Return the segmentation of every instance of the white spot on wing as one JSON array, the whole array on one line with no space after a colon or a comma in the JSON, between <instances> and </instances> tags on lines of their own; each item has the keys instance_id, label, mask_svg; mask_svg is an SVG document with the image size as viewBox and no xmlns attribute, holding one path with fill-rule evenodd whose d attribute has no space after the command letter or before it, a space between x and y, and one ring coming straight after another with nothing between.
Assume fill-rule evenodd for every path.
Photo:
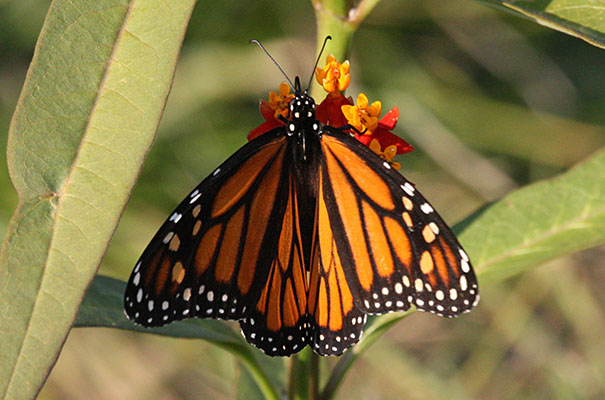
<instances>
[{"instance_id":1,"label":"white spot on wing","mask_svg":"<svg viewBox=\"0 0 605 400\"><path fill-rule=\"evenodd\" d=\"M402 283L396 283L394 287L395 291L397 294L401 294L403 292L403 288L401 284Z\"/></svg>"},{"instance_id":2,"label":"white spot on wing","mask_svg":"<svg viewBox=\"0 0 605 400\"><path fill-rule=\"evenodd\" d=\"M420 206L420 207L422 211L426 214L428 214L434 211L430 204L426 203L425 203Z\"/></svg>"},{"instance_id":3,"label":"white spot on wing","mask_svg":"<svg viewBox=\"0 0 605 400\"><path fill-rule=\"evenodd\" d=\"M459 283L460 281L460 287L462 291L465 291L467 288L467 280L465 276L463 274L460 278Z\"/></svg>"},{"instance_id":4,"label":"white spot on wing","mask_svg":"<svg viewBox=\"0 0 605 400\"><path fill-rule=\"evenodd\" d=\"M408 182L407 182L403 185L401 185L402 190L408 194L410 196L414 196L414 194L415 188Z\"/></svg>"},{"instance_id":5,"label":"white spot on wing","mask_svg":"<svg viewBox=\"0 0 605 400\"><path fill-rule=\"evenodd\" d=\"M165 244L166 244L171 240L174 235L174 232L170 231L172 232L170 232L164 237L163 242Z\"/></svg>"},{"instance_id":6,"label":"white spot on wing","mask_svg":"<svg viewBox=\"0 0 605 400\"><path fill-rule=\"evenodd\" d=\"M463 272L468 273L470 270L470 266L468 262L462 258L461 261L461 268Z\"/></svg>"}]
</instances>

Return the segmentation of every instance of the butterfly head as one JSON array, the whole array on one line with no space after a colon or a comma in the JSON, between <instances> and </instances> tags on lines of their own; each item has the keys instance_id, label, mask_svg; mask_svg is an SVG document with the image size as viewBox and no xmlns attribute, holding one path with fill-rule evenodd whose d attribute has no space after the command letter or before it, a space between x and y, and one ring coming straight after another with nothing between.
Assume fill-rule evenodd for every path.
<instances>
[{"instance_id":1,"label":"butterfly head","mask_svg":"<svg viewBox=\"0 0 605 400\"><path fill-rule=\"evenodd\" d=\"M313 98L309 96L306 90L302 92L297 88L295 96L289 103L290 119L294 121L315 120L315 102ZM298 84L298 77L296 81Z\"/></svg>"}]
</instances>

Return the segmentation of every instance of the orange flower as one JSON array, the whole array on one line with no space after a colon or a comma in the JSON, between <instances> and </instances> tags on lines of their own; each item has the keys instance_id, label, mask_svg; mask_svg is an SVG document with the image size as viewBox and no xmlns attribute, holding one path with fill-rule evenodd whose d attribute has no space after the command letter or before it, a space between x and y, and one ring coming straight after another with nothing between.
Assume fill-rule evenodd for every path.
<instances>
[{"instance_id":1,"label":"orange flower","mask_svg":"<svg viewBox=\"0 0 605 400\"><path fill-rule=\"evenodd\" d=\"M361 92L357 98L357 106L347 105L342 105L342 112L348 121L348 123L361 133L365 133L367 131L372 132L378 127L378 119L381 113L381 101L375 101L370 105L367 96Z\"/></svg>"},{"instance_id":2,"label":"orange flower","mask_svg":"<svg viewBox=\"0 0 605 400\"><path fill-rule=\"evenodd\" d=\"M387 146L383 151L380 144L377 139L372 139L369 146L370 149L377 154L384 160L391 165L394 169L398 170L401 168L401 164L398 162L392 161L397 153L397 146L395 144Z\"/></svg>"},{"instance_id":3,"label":"orange flower","mask_svg":"<svg viewBox=\"0 0 605 400\"><path fill-rule=\"evenodd\" d=\"M391 132L395 128L399 115L398 107L394 108L379 120L382 109L381 101L376 101L370 104L366 95L362 93L357 96L357 105L354 105L352 98L344 96L343 92L350 84L349 62L339 63L333 56L328 55L325 68L316 68L315 74L318 81L328 93L326 97L316 108L316 117L321 123L338 129L348 125L353 127L358 131L346 130L360 142L369 147L376 153L396 169L400 169L400 164L391 160L396 155L410 152L415 149L404 140ZM283 119L287 118L289 113L288 106L294 95L290 93L291 88L285 83L281 83L278 94L272 90L269 94L269 101L260 100L260 113L266 121L248 133L249 141L271 130L284 125Z\"/></svg>"},{"instance_id":4,"label":"orange flower","mask_svg":"<svg viewBox=\"0 0 605 400\"><path fill-rule=\"evenodd\" d=\"M282 121L277 118L281 115L285 118L288 116L288 104L295 95L290 93L290 88L288 84L282 83L279 88L279 94L273 91L270 91L269 96L269 101L264 100L260 100L260 104L259 108L261 114L265 120L265 122L249 132L247 139L251 140L272 129L285 125Z\"/></svg>"},{"instance_id":5,"label":"orange flower","mask_svg":"<svg viewBox=\"0 0 605 400\"><path fill-rule=\"evenodd\" d=\"M317 67L315 71L315 76L318 83L329 93L335 93L346 90L350 82L350 78L349 69L350 67L348 59L341 64L337 61L333 55L328 55L325 66L322 68Z\"/></svg>"},{"instance_id":6,"label":"orange flower","mask_svg":"<svg viewBox=\"0 0 605 400\"><path fill-rule=\"evenodd\" d=\"M274 112L274 118L277 119L280 114L284 117L288 117L288 106L290 102L294 97L294 94L291 94L289 85L284 82L279 86L279 94L273 91L270 91L269 98L269 106Z\"/></svg>"}]
</instances>

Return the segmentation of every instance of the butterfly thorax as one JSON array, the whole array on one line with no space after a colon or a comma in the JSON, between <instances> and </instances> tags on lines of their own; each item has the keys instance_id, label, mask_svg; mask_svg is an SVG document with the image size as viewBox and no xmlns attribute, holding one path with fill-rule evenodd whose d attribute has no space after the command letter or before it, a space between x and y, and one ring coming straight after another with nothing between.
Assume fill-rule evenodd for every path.
<instances>
[{"instance_id":1,"label":"butterfly thorax","mask_svg":"<svg viewBox=\"0 0 605 400\"><path fill-rule=\"evenodd\" d=\"M286 126L287 135L296 140L295 153L295 159L297 163L308 163L311 156L309 146L309 142L318 137L321 132L321 123L316 119L315 110L315 103L313 98L308 95L306 91L298 94L290 101L289 108L289 114Z\"/></svg>"}]
</instances>

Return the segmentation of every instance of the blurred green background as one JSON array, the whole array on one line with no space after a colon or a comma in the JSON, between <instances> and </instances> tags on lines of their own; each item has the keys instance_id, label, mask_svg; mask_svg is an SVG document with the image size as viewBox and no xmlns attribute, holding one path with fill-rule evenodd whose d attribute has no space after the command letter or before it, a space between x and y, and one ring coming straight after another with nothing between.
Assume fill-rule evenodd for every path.
<instances>
[{"instance_id":1,"label":"blurred green background","mask_svg":"<svg viewBox=\"0 0 605 400\"><path fill-rule=\"evenodd\" d=\"M384 111L399 105L401 116L396 132L416 147L416 152L399 157L403 173L421 189L450 225L456 223L481 206L518 187L562 172L605 144L605 52L583 42L521 18L468 1L411 1L383 0L355 35L351 56L352 83L347 95L365 92L371 100L382 100ZM460 398L503 399L604 399L605 395L605 249L598 248L560 259L500 283L483 282L480 308L453 321L418 312L404 320L379 340L353 367L336 397L358 399L427 399ZM315 56L314 16L310 1L229 2L199 1L193 14L158 137L99 272L126 280L135 261L164 219L189 190L246 141L247 132L262 122L257 101L278 87L283 78L268 59L248 39L259 38L290 75L308 79ZM178 340L107 329L76 329L71 332L64 349L39 398L44 399L216 399L245 398L234 383L241 372L233 356L202 341ZM0 141L5 148L9 124L50 0L0 0ZM3 233L17 200L5 167L0 169L0 229ZM322 359L324 373L336 360Z\"/></svg>"}]
</instances>

